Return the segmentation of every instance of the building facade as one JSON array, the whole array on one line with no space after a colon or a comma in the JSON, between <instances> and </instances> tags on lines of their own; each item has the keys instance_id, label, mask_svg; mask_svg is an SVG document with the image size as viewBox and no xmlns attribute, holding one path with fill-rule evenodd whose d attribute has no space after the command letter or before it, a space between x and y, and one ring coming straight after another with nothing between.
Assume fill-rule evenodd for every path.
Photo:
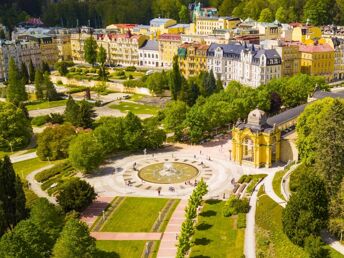
<instances>
[{"instance_id":1,"label":"building facade","mask_svg":"<svg viewBox=\"0 0 344 258\"><path fill-rule=\"evenodd\" d=\"M162 64L164 68L171 68L173 63L173 60L174 56L178 54L178 49L181 44L181 35L179 34L161 34L158 39L159 47L159 51Z\"/></svg>"},{"instance_id":2,"label":"building facade","mask_svg":"<svg viewBox=\"0 0 344 258\"><path fill-rule=\"evenodd\" d=\"M148 40L139 48L138 52L139 54L139 65L143 67L156 67L154 68L162 67L162 63L160 57L159 49L159 45L157 41L155 40Z\"/></svg>"}]
</instances>

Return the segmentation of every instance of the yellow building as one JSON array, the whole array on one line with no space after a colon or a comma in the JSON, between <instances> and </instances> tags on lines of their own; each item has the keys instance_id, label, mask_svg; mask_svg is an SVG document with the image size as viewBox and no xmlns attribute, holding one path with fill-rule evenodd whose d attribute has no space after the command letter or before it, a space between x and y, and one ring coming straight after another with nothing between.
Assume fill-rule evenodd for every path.
<instances>
[{"instance_id":1,"label":"yellow building","mask_svg":"<svg viewBox=\"0 0 344 258\"><path fill-rule=\"evenodd\" d=\"M195 22L196 34L203 35L210 35L214 33L214 30L232 29L236 28L239 23L241 22L239 18L231 17L217 17L213 16L209 17L205 16L200 16L196 18Z\"/></svg>"},{"instance_id":2,"label":"yellow building","mask_svg":"<svg viewBox=\"0 0 344 258\"><path fill-rule=\"evenodd\" d=\"M300 63L301 55L299 51L299 46L295 45L292 45L286 44L279 47L276 47L277 52L280 54L282 61L282 77L287 76L292 76L301 72L301 68Z\"/></svg>"},{"instance_id":3,"label":"yellow building","mask_svg":"<svg viewBox=\"0 0 344 258\"><path fill-rule=\"evenodd\" d=\"M271 126L267 123L267 118L266 113L258 109L254 109L248 116L247 123L240 123L232 131L233 138L232 139L232 149L231 158L238 164L243 165L247 165L255 167L271 167L272 163L280 160L280 152L281 132L278 128Z\"/></svg>"},{"instance_id":4,"label":"yellow building","mask_svg":"<svg viewBox=\"0 0 344 258\"><path fill-rule=\"evenodd\" d=\"M173 61L173 57L178 54L178 48L181 44L181 35L179 34L163 34L158 37L159 47L159 52L161 60L163 67L169 68L172 67Z\"/></svg>"},{"instance_id":5,"label":"yellow building","mask_svg":"<svg viewBox=\"0 0 344 258\"><path fill-rule=\"evenodd\" d=\"M72 60L77 63L84 62L84 44L85 40L89 38L92 34L91 34L88 32L79 32L77 33L73 33L72 32L70 42L71 40L71 50Z\"/></svg>"},{"instance_id":6,"label":"yellow building","mask_svg":"<svg viewBox=\"0 0 344 258\"><path fill-rule=\"evenodd\" d=\"M306 74L313 75L324 76L328 80L332 80L334 72L334 64L335 58L334 53L334 49L329 46L331 45L325 44L321 45L317 44L315 45L300 45L299 50L301 54L301 72Z\"/></svg>"},{"instance_id":7,"label":"yellow building","mask_svg":"<svg viewBox=\"0 0 344 258\"><path fill-rule=\"evenodd\" d=\"M187 78L190 76L194 76L199 74L199 73L203 71L207 71L207 50L209 47L208 45L197 43L185 43L179 47L178 50L178 57L180 70L183 75Z\"/></svg>"},{"instance_id":8,"label":"yellow building","mask_svg":"<svg viewBox=\"0 0 344 258\"><path fill-rule=\"evenodd\" d=\"M58 34L56 37L56 42L58 50L58 54L59 60L63 61L67 61L72 60L71 40L71 35L69 34Z\"/></svg>"},{"instance_id":9,"label":"yellow building","mask_svg":"<svg viewBox=\"0 0 344 258\"><path fill-rule=\"evenodd\" d=\"M334 50L335 59L334 64L334 80L340 80L344 79L344 39L336 37L334 37L326 39L328 43Z\"/></svg>"},{"instance_id":10,"label":"yellow building","mask_svg":"<svg viewBox=\"0 0 344 258\"><path fill-rule=\"evenodd\" d=\"M322 37L322 33L320 28L313 26L305 26L299 25L301 26L296 26L293 28L292 35L292 41L296 41L300 42L304 44L312 44L314 39L319 39Z\"/></svg>"}]
</instances>

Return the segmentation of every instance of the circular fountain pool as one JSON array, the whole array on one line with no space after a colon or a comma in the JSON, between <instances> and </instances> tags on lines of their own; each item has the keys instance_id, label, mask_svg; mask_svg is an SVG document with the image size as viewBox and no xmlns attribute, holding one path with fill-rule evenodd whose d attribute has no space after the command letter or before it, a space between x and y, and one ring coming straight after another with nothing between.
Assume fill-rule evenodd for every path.
<instances>
[{"instance_id":1,"label":"circular fountain pool","mask_svg":"<svg viewBox=\"0 0 344 258\"><path fill-rule=\"evenodd\" d=\"M179 162L166 162L162 163L157 163L149 165L140 169L138 175L141 179L151 183L166 184L170 184L181 183L189 180L197 176L199 172L197 168L191 165Z\"/></svg>"}]
</instances>

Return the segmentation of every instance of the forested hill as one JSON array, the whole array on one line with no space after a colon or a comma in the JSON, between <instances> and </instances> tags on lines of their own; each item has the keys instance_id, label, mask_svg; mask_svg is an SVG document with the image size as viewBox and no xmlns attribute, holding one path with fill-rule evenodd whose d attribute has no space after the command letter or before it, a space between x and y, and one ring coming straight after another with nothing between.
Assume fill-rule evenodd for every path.
<instances>
[{"instance_id":1,"label":"forested hill","mask_svg":"<svg viewBox=\"0 0 344 258\"><path fill-rule=\"evenodd\" d=\"M41 17L45 24L50 26L61 25L68 27L74 27L78 25L90 25L94 27L103 27L112 23L127 23L148 24L149 20L154 17L167 17L179 20L180 10L188 5L193 0L0 0L0 22L12 28L17 22L22 21L28 16ZM256 20L268 21L272 21L277 18L280 22L306 21L308 18L311 23L316 25L329 24L344 24L344 0L198 0L206 6L218 7L220 15L233 15L244 19L249 17Z\"/></svg>"}]
</instances>

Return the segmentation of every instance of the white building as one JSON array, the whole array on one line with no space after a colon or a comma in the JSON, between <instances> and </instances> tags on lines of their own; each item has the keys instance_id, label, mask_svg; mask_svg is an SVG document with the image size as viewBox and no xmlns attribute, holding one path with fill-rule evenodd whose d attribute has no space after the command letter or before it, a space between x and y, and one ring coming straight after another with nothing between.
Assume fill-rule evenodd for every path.
<instances>
[{"instance_id":1,"label":"white building","mask_svg":"<svg viewBox=\"0 0 344 258\"><path fill-rule=\"evenodd\" d=\"M138 51L139 55L139 65L145 67L162 67L163 65L160 58L158 41L154 40L147 40L139 49Z\"/></svg>"},{"instance_id":2,"label":"white building","mask_svg":"<svg viewBox=\"0 0 344 258\"><path fill-rule=\"evenodd\" d=\"M263 50L265 49L259 49L253 45L248 46L239 44L211 44L207 52L207 62L208 70L213 72L216 78L220 78L224 85L227 85L230 81L234 80L246 85L253 87L257 87L268 82L272 79L281 77L281 58L275 49Z\"/></svg>"}]
</instances>

